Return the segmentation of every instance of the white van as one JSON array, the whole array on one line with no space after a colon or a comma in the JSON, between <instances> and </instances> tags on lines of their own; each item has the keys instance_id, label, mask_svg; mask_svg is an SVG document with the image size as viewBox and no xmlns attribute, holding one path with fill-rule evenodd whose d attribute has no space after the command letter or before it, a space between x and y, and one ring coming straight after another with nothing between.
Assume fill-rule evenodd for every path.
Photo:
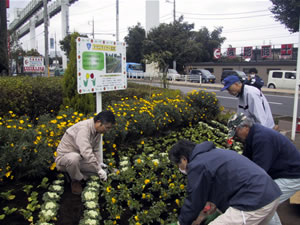
<instances>
[{"instance_id":1,"label":"white van","mask_svg":"<svg viewBox=\"0 0 300 225\"><path fill-rule=\"evenodd\" d=\"M293 89L295 88L296 80L296 71L277 70L272 70L270 71L269 71L267 87L270 88L278 88L289 89Z\"/></svg>"}]
</instances>

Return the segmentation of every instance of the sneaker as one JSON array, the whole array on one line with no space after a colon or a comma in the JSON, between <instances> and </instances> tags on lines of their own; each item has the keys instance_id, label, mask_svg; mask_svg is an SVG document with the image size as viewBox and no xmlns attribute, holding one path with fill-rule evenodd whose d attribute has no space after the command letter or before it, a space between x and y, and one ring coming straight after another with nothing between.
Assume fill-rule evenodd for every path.
<instances>
[{"instance_id":1,"label":"sneaker","mask_svg":"<svg viewBox=\"0 0 300 225\"><path fill-rule=\"evenodd\" d=\"M74 180L73 182L72 180L71 186L71 190L74 195L80 195L82 192L82 187L80 181L78 181Z\"/></svg>"}]
</instances>

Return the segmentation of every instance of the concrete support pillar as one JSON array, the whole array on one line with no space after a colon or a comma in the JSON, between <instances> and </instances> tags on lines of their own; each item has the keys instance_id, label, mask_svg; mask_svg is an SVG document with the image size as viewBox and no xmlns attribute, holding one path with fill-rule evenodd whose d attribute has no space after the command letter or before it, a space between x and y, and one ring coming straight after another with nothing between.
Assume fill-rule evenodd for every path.
<instances>
[{"instance_id":1,"label":"concrete support pillar","mask_svg":"<svg viewBox=\"0 0 300 225\"><path fill-rule=\"evenodd\" d=\"M61 21L62 35L62 39L64 39L69 33L69 1L67 0L61 0ZM67 56L64 54L62 54L62 58L63 68L66 69L67 67Z\"/></svg>"},{"instance_id":2,"label":"concrete support pillar","mask_svg":"<svg viewBox=\"0 0 300 225\"><path fill-rule=\"evenodd\" d=\"M36 37L35 32L35 25L36 19L34 15L32 18L31 16L30 23L30 50L32 49L36 49L36 42L35 35Z\"/></svg>"}]
</instances>

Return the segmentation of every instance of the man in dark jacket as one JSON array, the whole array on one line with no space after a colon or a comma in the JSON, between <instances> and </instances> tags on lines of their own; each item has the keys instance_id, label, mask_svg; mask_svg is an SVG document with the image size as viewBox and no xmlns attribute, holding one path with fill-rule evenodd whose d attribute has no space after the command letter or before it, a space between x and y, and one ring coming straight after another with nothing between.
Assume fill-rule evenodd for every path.
<instances>
[{"instance_id":1,"label":"man in dark jacket","mask_svg":"<svg viewBox=\"0 0 300 225\"><path fill-rule=\"evenodd\" d=\"M179 217L179 225L191 225L195 221L207 202L212 202L224 213L215 219L210 225L226 225L245 224L249 225L253 224L267 224L274 214L276 210L281 192L273 180L262 169L246 158L233 151L217 149L212 142L204 142L198 145L189 141L181 140L172 147L169 153L170 161L174 163L178 166L180 171L187 175L187 196L181 209Z\"/></svg>"},{"instance_id":2,"label":"man in dark jacket","mask_svg":"<svg viewBox=\"0 0 300 225\"><path fill-rule=\"evenodd\" d=\"M257 71L256 68L251 68L249 71L248 78L245 82L245 84L253 86L259 89L259 90L263 87L264 83L264 81L257 75Z\"/></svg>"},{"instance_id":3,"label":"man in dark jacket","mask_svg":"<svg viewBox=\"0 0 300 225\"><path fill-rule=\"evenodd\" d=\"M276 182L283 193L280 198L280 203L281 203L288 199L296 192L300 190L300 153L292 142L287 137L272 129L263 126L259 124L254 124L251 119L250 119L243 114L235 114L228 120L228 127L230 131L229 136L238 138L244 142L245 149L244 147L243 155L250 159L266 171L274 180ZM270 224L281 224L281 223L277 214L275 214Z\"/></svg>"}]
</instances>

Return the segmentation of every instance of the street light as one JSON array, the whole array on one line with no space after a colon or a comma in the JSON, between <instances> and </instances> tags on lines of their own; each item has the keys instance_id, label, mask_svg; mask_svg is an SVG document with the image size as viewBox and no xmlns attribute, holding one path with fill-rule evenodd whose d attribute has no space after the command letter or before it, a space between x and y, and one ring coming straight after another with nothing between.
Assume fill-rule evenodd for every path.
<instances>
[{"instance_id":1,"label":"street light","mask_svg":"<svg viewBox=\"0 0 300 225\"><path fill-rule=\"evenodd\" d=\"M166 0L166 2L171 3L173 3L173 17L175 23L176 20L176 0L173 0L173 2L169 0Z\"/></svg>"},{"instance_id":2,"label":"street light","mask_svg":"<svg viewBox=\"0 0 300 225\"><path fill-rule=\"evenodd\" d=\"M171 3L173 3L173 18L174 16L173 20L174 19L173 23L175 24L176 18L176 0L173 0L173 2L169 0L166 0L166 2ZM173 69L177 70L176 69L176 62L177 61L173 60Z\"/></svg>"}]
</instances>

